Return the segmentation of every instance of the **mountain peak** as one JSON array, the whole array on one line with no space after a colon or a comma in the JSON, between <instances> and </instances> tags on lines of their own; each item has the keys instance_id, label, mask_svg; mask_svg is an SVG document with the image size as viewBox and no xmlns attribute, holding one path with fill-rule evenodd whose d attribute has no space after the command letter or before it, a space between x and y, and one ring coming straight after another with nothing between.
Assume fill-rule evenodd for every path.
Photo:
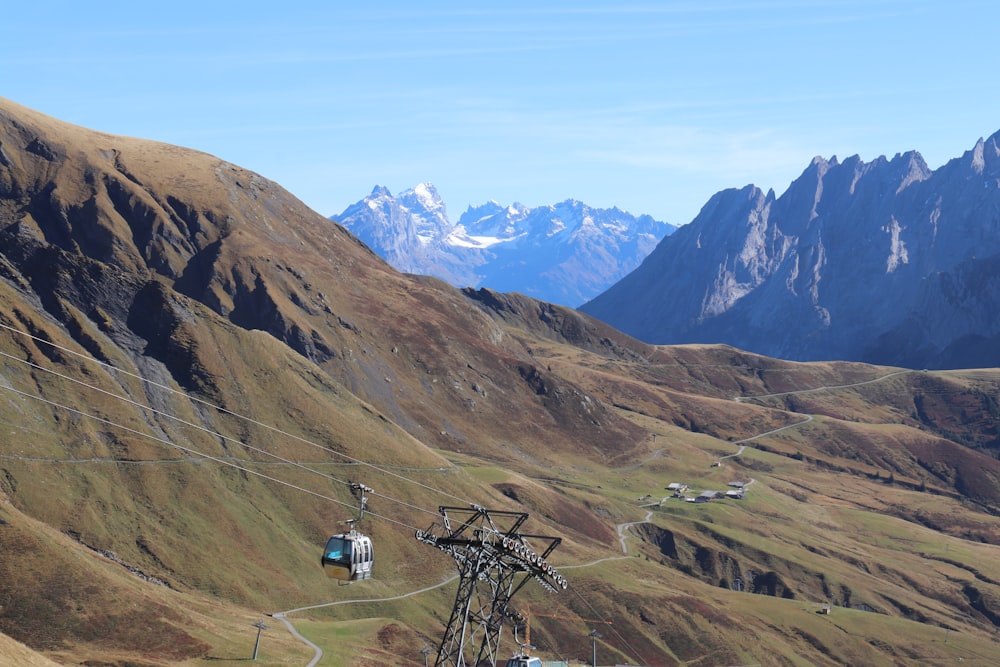
<instances>
[{"instance_id":1,"label":"mountain peak","mask_svg":"<svg viewBox=\"0 0 1000 667\"><path fill-rule=\"evenodd\" d=\"M475 207L470 205L460 218L457 224L465 226L472 225L481 220L502 211L505 207L495 200L491 200L483 204Z\"/></svg>"},{"instance_id":2,"label":"mountain peak","mask_svg":"<svg viewBox=\"0 0 1000 667\"><path fill-rule=\"evenodd\" d=\"M452 559L412 537L445 496L534 521L544 538L507 531L564 550L548 562L574 570L573 591L617 628L602 654L645 664L740 663L863 664L985 662L996 653L997 580L997 566L1000 462L995 459L997 373L905 373L859 364L791 364L720 346L651 348L571 309L492 290L454 290L442 282L399 273L275 183L206 154L37 120L0 100L0 296L3 300L0 510L0 664L54 665L42 652L71 664L200 664L246 645L248 622L219 623L201 610L212 607L235 619L259 618L259 609L310 609L344 590L325 578L317 562L326 532L350 515L340 458L365 466L359 479L385 485L406 503L382 495L365 525L383 558L375 578L349 598L408 599L405 614L353 606L310 625L311 632L338 639L337 664L410 665L451 608L445 594L408 596L455 577ZM640 516L651 492L672 477L703 488L750 487L727 506L664 506L661 518L628 535L629 575L588 565L626 550L620 515ZM990 317L997 307L973 302L997 273L989 266L941 277L961 316ZM552 268L566 286L593 277L596 255L627 245L559 237L571 259ZM381 189L377 207L357 206L392 233L415 214ZM553 655L578 654L581 626L551 627L543 638ZM911 253L896 275L918 263L907 235L915 222L901 218L879 238ZM966 168L959 179L981 207L979 230L990 227L993 202ZM794 258L800 273L776 287L807 285L822 267L804 252ZM794 311L758 309L748 329L794 323ZM595 231L629 226L601 209L592 209ZM705 288L684 275L655 296ZM784 247L787 239L754 228L759 248ZM577 604L553 595L545 608L569 618ZM863 270L864 244L849 245L851 270ZM523 263L541 256L523 248L506 259ZM960 345L997 349L997 340L965 340ZM955 222L944 209L939 237ZM934 324L919 317L903 333ZM708 254L686 247L680 261ZM39 653L10 647L19 638ZM726 458L725 471L705 465ZM884 341L905 349L909 338Z\"/></svg>"},{"instance_id":3,"label":"mountain peak","mask_svg":"<svg viewBox=\"0 0 1000 667\"><path fill-rule=\"evenodd\" d=\"M636 217L617 209L593 209L578 200L568 199L558 204L530 208L518 202L505 206L494 200L478 206L469 206L455 225L448 221L445 206L433 184L422 183L392 199L396 207L390 217L370 206L353 205L337 220L399 270L436 276L458 287L486 287L500 291L519 292L549 302L575 306L602 291L637 266L650 253L657 242L676 228L646 216Z\"/></svg>"},{"instance_id":4,"label":"mountain peak","mask_svg":"<svg viewBox=\"0 0 1000 667\"><path fill-rule=\"evenodd\" d=\"M425 198L436 200L440 200L440 196L435 186L428 182L424 182L415 186L412 190L416 195Z\"/></svg>"},{"instance_id":5,"label":"mountain peak","mask_svg":"<svg viewBox=\"0 0 1000 667\"><path fill-rule=\"evenodd\" d=\"M1000 363L995 341L1000 340L1000 318L996 316L1000 289L985 276L994 276L1000 243L994 212L1000 205L1000 136L983 142L938 170L930 170L919 152L910 151L865 162L855 154L843 160L815 158L781 196L761 198L755 189L723 191L713 196L688 228L664 240L637 270L580 309L651 344L723 343L762 354L792 360L838 359L917 368L991 367Z\"/></svg>"},{"instance_id":6,"label":"mountain peak","mask_svg":"<svg viewBox=\"0 0 1000 667\"><path fill-rule=\"evenodd\" d=\"M1000 168L1000 131L985 139L980 138L971 152L970 164L975 173L980 174L996 174Z\"/></svg>"},{"instance_id":7,"label":"mountain peak","mask_svg":"<svg viewBox=\"0 0 1000 667\"><path fill-rule=\"evenodd\" d=\"M423 227L429 226L440 230L446 233L454 227L448 217L445 205L434 185L425 182L401 193L397 198L401 204L425 220ZM426 235L427 228L421 234Z\"/></svg>"}]
</instances>

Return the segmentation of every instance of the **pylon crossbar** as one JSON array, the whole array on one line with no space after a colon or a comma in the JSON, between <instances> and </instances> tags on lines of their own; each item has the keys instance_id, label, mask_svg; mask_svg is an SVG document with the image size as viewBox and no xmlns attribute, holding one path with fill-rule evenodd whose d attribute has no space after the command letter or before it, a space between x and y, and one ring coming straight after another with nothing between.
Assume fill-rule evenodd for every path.
<instances>
[{"instance_id":1,"label":"pylon crossbar","mask_svg":"<svg viewBox=\"0 0 1000 667\"><path fill-rule=\"evenodd\" d=\"M551 592L569 587L565 579L546 559L561 542L561 538L523 534L518 531L528 517L527 513L488 510L474 505L470 507L440 507L442 522L415 533L417 539L448 553L455 559L460 578L453 609L438 652L435 667L464 667L478 665L484 661L495 666L502 626L507 615L510 598L528 581L534 579ZM532 548L528 542L544 544L540 552ZM518 583L515 578L523 573L524 577Z\"/></svg>"}]
</instances>

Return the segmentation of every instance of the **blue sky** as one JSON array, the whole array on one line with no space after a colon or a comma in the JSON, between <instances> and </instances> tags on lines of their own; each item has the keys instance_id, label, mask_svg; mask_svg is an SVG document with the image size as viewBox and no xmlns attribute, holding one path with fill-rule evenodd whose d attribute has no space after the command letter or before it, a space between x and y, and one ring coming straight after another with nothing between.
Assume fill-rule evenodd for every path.
<instances>
[{"instance_id":1,"label":"blue sky","mask_svg":"<svg viewBox=\"0 0 1000 667\"><path fill-rule=\"evenodd\" d=\"M0 96L67 121L111 133L149 138L206 151L274 179L323 215L336 215L380 184L396 193L424 181L436 184L454 221L466 207L493 199L536 206L574 198L595 206L618 207L677 224L689 222L714 192L751 183L782 193L815 156L874 158L917 149L934 169L972 147L976 140L1000 130L1000 59L993 45L1000 9L995 0L924 0L577 2L288 2L258 1L88 2L8 2L0 14Z\"/></svg>"}]
</instances>

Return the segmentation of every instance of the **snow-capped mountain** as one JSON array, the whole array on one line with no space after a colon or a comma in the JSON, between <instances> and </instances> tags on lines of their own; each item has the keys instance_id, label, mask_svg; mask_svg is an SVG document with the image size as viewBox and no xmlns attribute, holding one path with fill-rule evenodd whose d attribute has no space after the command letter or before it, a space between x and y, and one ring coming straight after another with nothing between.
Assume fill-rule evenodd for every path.
<instances>
[{"instance_id":1,"label":"snow-capped mountain","mask_svg":"<svg viewBox=\"0 0 1000 667\"><path fill-rule=\"evenodd\" d=\"M717 193L690 224L662 241L640 268L579 309L650 343L725 343L758 353L791 360L853 360L920 368L1000 366L1000 136L999 132L937 170L930 170L916 151L864 163L857 155L844 160L816 158L780 197L752 186Z\"/></svg>"},{"instance_id":2,"label":"snow-capped mountain","mask_svg":"<svg viewBox=\"0 0 1000 667\"><path fill-rule=\"evenodd\" d=\"M504 292L519 292L547 302L576 306L600 293L637 266L663 237L677 228L644 215L637 217L619 209L596 209L571 199L555 205L530 208L518 203L506 206L494 201L468 208L454 225L449 219L444 204L434 186L424 183L394 197L385 187L376 187L369 196L346 209L341 215L333 217L400 271L436 276L458 287L486 287Z\"/></svg>"},{"instance_id":3,"label":"snow-capped mountain","mask_svg":"<svg viewBox=\"0 0 1000 667\"><path fill-rule=\"evenodd\" d=\"M452 225L448 220L445 206L433 186L423 185L407 191L398 198L394 197L387 188L376 186L369 196L347 208L336 220L341 222L394 267L403 272L419 273L426 262L424 249L434 240L451 231Z\"/></svg>"},{"instance_id":4,"label":"snow-capped mountain","mask_svg":"<svg viewBox=\"0 0 1000 667\"><path fill-rule=\"evenodd\" d=\"M430 244L439 237L443 230L447 230L450 226L445 205L434 186L426 182L400 194L397 202L409 212L415 227L418 238L422 244ZM391 197L386 189L386 195Z\"/></svg>"}]
</instances>

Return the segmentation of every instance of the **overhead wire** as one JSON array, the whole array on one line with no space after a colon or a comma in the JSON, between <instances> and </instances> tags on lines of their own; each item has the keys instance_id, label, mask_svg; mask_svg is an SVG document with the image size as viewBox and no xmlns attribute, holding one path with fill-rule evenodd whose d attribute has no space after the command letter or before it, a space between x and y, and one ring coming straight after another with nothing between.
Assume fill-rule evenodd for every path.
<instances>
[{"instance_id":1,"label":"overhead wire","mask_svg":"<svg viewBox=\"0 0 1000 667\"><path fill-rule=\"evenodd\" d=\"M342 484L351 486L351 483L230 437L158 409L34 363L0 351L0 356L25 364L37 370L42 371L142 409L260 453ZM353 509L352 505L261 473L249 469L234 463L125 426L104 418L8 387L5 387L18 394L44 402L154 440L162 443L247 472ZM0 323L0 327L21 334L65 352L162 388L223 412L280 433L285 432L234 412L173 389L111 365ZM388 496L369 491L369 495L380 497L415 510L439 516L439 514ZM456 499L461 499L395 473L389 473L393 476ZM367 510L368 514L408 528L416 532L417 528ZM382 468L370 463L347 457L383 472ZM291 434L286 434L297 440L311 444L308 440ZM339 453L332 449L320 446L321 449ZM463 501L472 506L471 502Z\"/></svg>"},{"instance_id":2,"label":"overhead wire","mask_svg":"<svg viewBox=\"0 0 1000 667\"><path fill-rule=\"evenodd\" d=\"M356 509L354 505L251 469L228 460L202 452L196 449L182 445L110 420L42 397L33 395L9 386L3 388L26 398L32 399L77 415L88 418L142 437L150 439L180 450L186 453L204 458L218 463L305 493L352 509ZM403 522L366 510L368 514L414 531L419 529Z\"/></svg>"},{"instance_id":3,"label":"overhead wire","mask_svg":"<svg viewBox=\"0 0 1000 667\"><path fill-rule=\"evenodd\" d=\"M580 593L575 585L572 589L577 596L591 611L597 619L611 628L611 630L628 649L632 652L632 656L638 659L641 664L647 664L637 651L614 626L611 622L604 619L600 612L587 600Z\"/></svg>"},{"instance_id":4,"label":"overhead wire","mask_svg":"<svg viewBox=\"0 0 1000 667\"><path fill-rule=\"evenodd\" d=\"M313 447L318 448L403 481L469 505L475 504L452 494L328 447L276 427L157 382L7 325L0 321L0 327L114 372L137 379L143 383L184 397L188 400ZM76 379L26 360L1 352L1 356L26 364L32 367L130 404L138 408L194 428L295 467L346 485L351 483L242 441L230 437L163 411ZM357 508L353 505L232 462L129 427L95 415L11 388L4 387L15 393L162 443L180 450L242 471L246 473L352 509ZM436 513L380 493L371 492L371 496L376 496L420 512ZM367 514L413 531L419 528L366 509ZM643 663L638 653L611 623L612 633ZM576 588L572 586L574 594L600 619L601 615L582 595ZM885 378L881 377L869 382L875 382Z\"/></svg>"},{"instance_id":5,"label":"overhead wire","mask_svg":"<svg viewBox=\"0 0 1000 667\"><path fill-rule=\"evenodd\" d=\"M224 459L133 428L103 417L16 389L10 386L4 386L7 390L19 395L122 430L144 438L150 439L188 454L200 457L241 471L246 473L342 506L354 510L354 505L246 467L229 460ZM282 462L346 485L352 484L322 472L217 432L166 412L141 403L128 397L117 394L16 356L0 351L0 356L26 365L36 370L47 373L160 416L174 420L184 425L277 459ZM369 515L415 532L419 530L417 527L367 509L364 511ZM405 502L380 494L370 493L423 512L437 514ZM575 594L600 618L600 613L572 586ZM634 657L640 657L622 635L613 629L616 635L633 653ZM94 360L103 366L118 370L115 366ZM240 418L238 414L222 409L222 411ZM194 397L193 400L215 407ZM367 464L377 470L382 470L373 464ZM170 391L186 396L183 392ZM142 379L129 372L124 373ZM0 327L10 329L1 323ZM77 354L70 350L64 350L70 353ZM151 383L161 387L158 383Z\"/></svg>"},{"instance_id":6,"label":"overhead wire","mask_svg":"<svg viewBox=\"0 0 1000 667\"><path fill-rule=\"evenodd\" d=\"M179 395L193 402L245 421L249 423L291 439L336 455L355 463L369 467L389 476L468 505L475 503L386 469L372 463L356 458L332 448L319 444L302 437L236 412L163 384L97 359L10 326L0 322L0 328L18 334L114 372L122 374L171 393ZM405 505L406 503L375 493L371 494ZM130 398L118 397L136 404ZM30 363L15 357L9 357L19 361ZM412 507L426 512L423 508ZM239 444L249 447L244 442ZM148 406L146 409L156 410Z\"/></svg>"},{"instance_id":7,"label":"overhead wire","mask_svg":"<svg viewBox=\"0 0 1000 667\"><path fill-rule=\"evenodd\" d=\"M144 438L150 439L188 454L204 458L278 484L351 509L355 509L354 505L246 467L229 460L208 454L187 446L150 434L103 417L16 389L10 386L3 387L16 394L48 405L81 416ZM226 436L153 408L62 374L29 361L21 359L0 351L0 356L23 363L29 366L126 402L136 407L147 409L156 414L173 419L207 433L232 440ZM366 509L366 514L416 532L418 528L403 522ZM345 484L350 484L293 462L274 455L281 460ZM589 602L573 587L574 592L596 615L600 616ZM627 641L616 631L620 639L628 646ZM255 451L268 452L251 447Z\"/></svg>"},{"instance_id":8,"label":"overhead wire","mask_svg":"<svg viewBox=\"0 0 1000 667\"><path fill-rule=\"evenodd\" d=\"M162 417L176 421L184 425L214 436L252 451L274 458L283 463L312 473L341 484L351 487L353 482L343 480L300 463L286 458L274 453L212 430L153 407L68 376L30 361L24 360L0 351L0 356L25 364L37 370L47 373L105 395L122 401L141 409ZM369 495L376 496L421 512L436 515L437 513L374 491L368 491Z\"/></svg>"}]
</instances>

